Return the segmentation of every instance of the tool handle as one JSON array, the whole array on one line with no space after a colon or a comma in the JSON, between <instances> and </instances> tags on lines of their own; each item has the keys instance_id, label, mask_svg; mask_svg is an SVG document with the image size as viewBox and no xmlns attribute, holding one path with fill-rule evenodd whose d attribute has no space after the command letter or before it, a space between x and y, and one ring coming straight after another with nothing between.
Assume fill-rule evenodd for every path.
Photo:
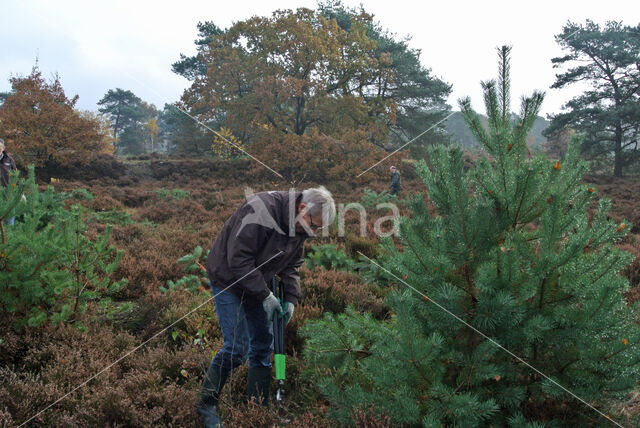
<instances>
[{"instance_id":1,"label":"tool handle","mask_svg":"<svg viewBox=\"0 0 640 428\"><path fill-rule=\"evenodd\" d=\"M281 354L285 354L285 327L286 325L284 315L279 321L279 334L280 348ZM279 298L283 307L284 307L284 285L281 280L278 284Z\"/></svg>"},{"instance_id":2,"label":"tool handle","mask_svg":"<svg viewBox=\"0 0 640 428\"><path fill-rule=\"evenodd\" d=\"M274 352L276 356L280 354L284 356L284 328L285 326L284 317L283 317L277 315L273 317L273 320ZM271 282L271 286L273 294L277 297L282 306L283 303L284 293L284 287L282 283L278 281L276 277L274 277Z\"/></svg>"}]
</instances>

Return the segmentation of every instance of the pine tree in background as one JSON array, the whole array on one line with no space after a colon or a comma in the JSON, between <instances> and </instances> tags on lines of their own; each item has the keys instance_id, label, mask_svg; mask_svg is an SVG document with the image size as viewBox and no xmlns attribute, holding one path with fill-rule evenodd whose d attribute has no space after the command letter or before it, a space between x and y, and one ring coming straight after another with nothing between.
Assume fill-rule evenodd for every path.
<instances>
[{"instance_id":1,"label":"pine tree in background","mask_svg":"<svg viewBox=\"0 0 640 428\"><path fill-rule=\"evenodd\" d=\"M565 426L569 423L608 424L605 418L497 346L497 342L584 400L614 417L611 405L638 385L640 363L637 306L627 306L623 294L629 284L619 273L633 257L612 245L629 231L629 223L614 224L607 216L609 200L595 201L595 190L580 183L588 165L579 159L579 143L574 140L562 161L547 161L542 155L531 158L526 149L526 138L544 98L542 92L523 99L520 116L514 119L509 113L509 47L500 48L499 80L482 83L489 124L484 128L466 98L460 102L465 119L488 155L465 173L461 150L431 149L429 164L423 161L418 169L438 214L432 214L420 196L412 199L413 216L401 219L402 250L386 240L384 264L390 281L398 286L386 299L393 317L385 322L352 311L336 316L330 314L305 326L307 360L318 368L320 388L333 404L332 414L343 423L351 423L350 415L357 408L389 415L395 423L410 426L543 426Z\"/></svg>"}]
</instances>

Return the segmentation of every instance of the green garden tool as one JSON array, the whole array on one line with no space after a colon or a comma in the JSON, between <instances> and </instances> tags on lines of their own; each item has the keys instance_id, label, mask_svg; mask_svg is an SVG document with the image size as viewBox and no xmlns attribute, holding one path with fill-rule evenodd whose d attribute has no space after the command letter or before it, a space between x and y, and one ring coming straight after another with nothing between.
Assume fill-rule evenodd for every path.
<instances>
[{"instance_id":1,"label":"green garden tool","mask_svg":"<svg viewBox=\"0 0 640 428\"><path fill-rule=\"evenodd\" d=\"M286 364L285 359L285 320L284 316L273 316L274 351L275 377L278 382L278 388L276 394L276 402L279 403L283 400L283 388L285 377L285 368ZM284 303L284 289L283 284L274 277L272 280L272 291L282 306Z\"/></svg>"}]
</instances>

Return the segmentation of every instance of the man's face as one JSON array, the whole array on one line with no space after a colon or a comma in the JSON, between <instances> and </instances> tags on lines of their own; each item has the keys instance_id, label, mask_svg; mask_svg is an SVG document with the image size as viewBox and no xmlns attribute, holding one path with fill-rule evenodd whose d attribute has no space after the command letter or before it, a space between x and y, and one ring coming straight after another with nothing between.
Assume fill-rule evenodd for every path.
<instances>
[{"instance_id":1,"label":"man's face","mask_svg":"<svg viewBox=\"0 0 640 428\"><path fill-rule=\"evenodd\" d=\"M323 222L322 215L311 215L308 211L306 203L302 202L298 205L297 214L298 220L295 225L296 232L300 233L305 232L309 233L309 229L314 235L323 227L322 220ZM307 227L306 230L302 223L304 223Z\"/></svg>"},{"instance_id":2,"label":"man's face","mask_svg":"<svg viewBox=\"0 0 640 428\"><path fill-rule=\"evenodd\" d=\"M5 148L4 144L0 143L0 153L2 153L5 149Z\"/></svg>"}]
</instances>

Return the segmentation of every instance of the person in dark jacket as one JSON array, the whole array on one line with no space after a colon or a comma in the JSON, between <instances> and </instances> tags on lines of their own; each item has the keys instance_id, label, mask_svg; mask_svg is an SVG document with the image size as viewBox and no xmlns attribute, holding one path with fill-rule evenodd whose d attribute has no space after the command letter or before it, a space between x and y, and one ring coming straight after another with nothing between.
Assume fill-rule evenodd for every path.
<instances>
[{"instance_id":1,"label":"person in dark jacket","mask_svg":"<svg viewBox=\"0 0 640 428\"><path fill-rule=\"evenodd\" d=\"M9 183L9 171L17 169L15 162L11 156L5 151L5 145L4 140L0 138L0 180L3 187L8 187ZM16 218L12 217L5 220L5 224L13 225Z\"/></svg>"},{"instance_id":2,"label":"person in dark jacket","mask_svg":"<svg viewBox=\"0 0 640 428\"><path fill-rule=\"evenodd\" d=\"M392 195L398 195L401 190L401 180L399 171L397 170L395 166L391 166L390 169L392 175L391 178L391 183L389 187L390 191L389 193Z\"/></svg>"},{"instance_id":3,"label":"person in dark jacket","mask_svg":"<svg viewBox=\"0 0 640 428\"><path fill-rule=\"evenodd\" d=\"M211 362L202 384L201 395L197 409L206 428L219 426L217 408L220 392L233 369L249 360L247 391L248 397L258 399L264 404L268 404L271 375L271 355L273 347L272 320L273 316L284 316L286 323L291 319L300 294L300 281L298 271L303 262L303 243L318 230L326 227L335 219L336 209L331 193L323 187L296 192L263 192L251 195L224 224L206 260L206 267L224 343ZM270 280L277 275L284 286L284 297L282 305L269 289Z\"/></svg>"}]
</instances>

